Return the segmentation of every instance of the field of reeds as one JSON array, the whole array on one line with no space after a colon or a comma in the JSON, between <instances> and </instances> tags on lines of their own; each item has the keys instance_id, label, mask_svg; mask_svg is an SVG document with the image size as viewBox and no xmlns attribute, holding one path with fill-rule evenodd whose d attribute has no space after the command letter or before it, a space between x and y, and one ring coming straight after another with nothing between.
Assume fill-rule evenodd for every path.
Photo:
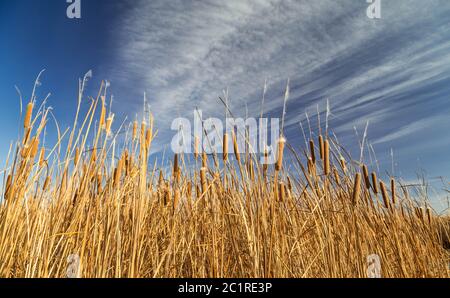
<instances>
[{"instance_id":1,"label":"field of reeds","mask_svg":"<svg viewBox=\"0 0 450 298\"><path fill-rule=\"evenodd\" d=\"M225 145L223 154L207 155L199 149L192 155L174 155L169 170L163 165L150 161L151 145L157 136L151 113L141 120L121 125L120 129L128 131L122 141L117 141L117 133L111 129L116 120L107 107L103 84L95 98L85 98L81 87L73 126L68 130L58 127L56 144L43 143L43 133L50 120L50 110L38 102L33 94L30 101L24 104L22 136L11 148L4 171L2 198L0 202L0 277L302 277L367 277L369 268L368 257L375 254L380 257L381 277L449 277L449 221L418 201L409 189L393 178L382 181L377 173L369 171L369 167L341 154L340 143L325 134L310 140L308 148L293 148L287 139L278 143L278 159L275 165L260 165L259 159L249 154L234 155ZM81 101L90 103L86 113L80 113ZM289 154L292 166L287 171L285 163ZM224 139L236 137L226 135Z\"/></svg>"}]
</instances>

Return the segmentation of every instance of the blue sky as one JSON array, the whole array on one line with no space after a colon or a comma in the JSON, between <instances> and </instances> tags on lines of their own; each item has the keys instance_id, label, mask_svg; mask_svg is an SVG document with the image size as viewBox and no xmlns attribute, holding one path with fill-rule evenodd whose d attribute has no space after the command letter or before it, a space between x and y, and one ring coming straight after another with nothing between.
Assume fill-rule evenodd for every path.
<instances>
[{"instance_id":1,"label":"blue sky","mask_svg":"<svg viewBox=\"0 0 450 298\"><path fill-rule=\"evenodd\" d=\"M316 1L287 0L257 1L234 0L222 1L194 1L178 0L130 1L82 0L82 20L71 20L66 17L66 0L0 0L0 128L0 156L4 159L10 141L17 137L19 102L14 86L18 85L25 98L29 98L34 80L40 70L45 69L39 94L42 98L51 91L49 102L62 127L70 126L76 104L77 82L89 69L94 71L86 94L94 95L100 81L106 79L111 82L111 91L114 96L113 110L119 119L132 118L141 113L143 92L146 92L160 132L155 148L162 150L168 146L174 133L170 129L171 120L178 115L191 117L194 107L198 106L207 115L216 116L224 110L217 98L228 86L231 109L243 117L246 103L250 115L258 115L264 80L268 79L268 90L265 107L269 116L281 115L282 100L287 78L292 82L286 122L287 136L297 147L304 144L299 122L306 127L305 110L313 119L318 107L325 114L327 98L332 112L329 125L341 142L358 156L358 138L355 134L355 127L361 137L368 120L368 142L372 144L382 171L392 172L390 150L394 152L394 175L413 181L419 169L425 170L429 179L440 176L450 177L450 96L450 2L446 0L382 0L382 18L376 21L366 17L366 0Z\"/></svg>"}]
</instances>

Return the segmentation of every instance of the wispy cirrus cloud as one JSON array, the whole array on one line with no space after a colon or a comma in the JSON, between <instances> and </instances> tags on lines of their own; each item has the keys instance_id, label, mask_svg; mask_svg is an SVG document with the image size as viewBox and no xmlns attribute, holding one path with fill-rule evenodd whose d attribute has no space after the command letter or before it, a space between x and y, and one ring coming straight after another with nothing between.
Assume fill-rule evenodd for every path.
<instances>
[{"instance_id":1,"label":"wispy cirrus cloud","mask_svg":"<svg viewBox=\"0 0 450 298\"><path fill-rule=\"evenodd\" d=\"M181 1L138 1L118 22L116 35L118 40L114 73L121 83L139 90L147 90L153 111L157 116L161 132L159 142L161 146L168 143L173 135L169 131L171 121L176 115L191 116L194 107L199 106L207 115L216 116L224 110L217 99L224 88L229 88L232 110L243 116L245 103L251 115L258 115L263 84L266 77L269 82L269 91L265 106L267 112L279 115L282 103L282 96L287 78L291 79L291 93L286 124L289 131L298 135L298 122L305 120L305 110L313 112L318 104L321 112L325 110L325 99L329 99L333 114L331 127L345 139L350 137L354 125L361 126L370 121L370 136L379 146L388 142L395 148L397 139L420 129L425 124L449 125L450 121L435 116L450 111L448 103L450 76L450 3L446 1L426 1L416 0L382 1L382 20L370 20L366 16L367 1L281 1L277 0L259 1Z\"/></svg>"}]
</instances>

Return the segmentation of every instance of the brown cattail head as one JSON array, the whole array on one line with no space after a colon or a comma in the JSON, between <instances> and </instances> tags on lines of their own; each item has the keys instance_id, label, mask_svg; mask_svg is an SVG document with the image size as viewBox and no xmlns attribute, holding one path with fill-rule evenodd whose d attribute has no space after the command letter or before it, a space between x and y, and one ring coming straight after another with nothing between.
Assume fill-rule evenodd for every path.
<instances>
[{"instance_id":1,"label":"brown cattail head","mask_svg":"<svg viewBox=\"0 0 450 298\"><path fill-rule=\"evenodd\" d=\"M31 122L32 113L34 104L31 102L30 101L27 105L26 110L24 121L24 128L30 128Z\"/></svg>"},{"instance_id":2,"label":"brown cattail head","mask_svg":"<svg viewBox=\"0 0 450 298\"><path fill-rule=\"evenodd\" d=\"M369 174L367 166L364 163L362 167L362 168L364 180L365 185L367 190L369 190L371 186L370 183Z\"/></svg>"},{"instance_id":3,"label":"brown cattail head","mask_svg":"<svg viewBox=\"0 0 450 298\"><path fill-rule=\"evenodd\" d=\"M158 187L159 188L161 188L163 186L164 180L164 175L162 170L159 171Z\"/></svg>"},{"instance_id":4,"label":"brown cattail head","mask_svg":"<svg viewBox=\"0 0 450 298\"><path fill-rule=\"evenodd\" d=\"M206 174L207 169L206 167L202 167L200 170L200 178L202 189L202 193L205 193L207 189L207 185Z\"/></svg>"},{"instance_id":5,"label":"brown cattail head","mask_svg":"<svg viewBox=\"0 0 450 298\"><path fill-rule=\"evenodd\" d=\"M283 161L284 149L286 141L286 140L282 135L278 141L278 150L276 166L275 167L276 171L280 171L282 169Z\"/></svg>"},{"instance_id":6,"label":"brown cattail head","mask_svg":"<svg viewBox=\"0 0 450 298\"><path fill-rule=\"evenodd\" d=\"M426 213L428 221L431 225L432 222L432 215L431 208L429 207L426 208Z\"/></svg>"},{"instance_id":7,"label":"brown cattail head","mask_svg":"<svg viewBox=\"0 0 450 298\"><path fill-rule=\"evenodd\" d=\"M357 205L360 194L361 188L361 174L359 173L357 173L355 177L354 185L353 190L353 194L352 198L354 206L355 205Z\"/></svg>"},{"instance_id":8,"label":"brown cattail head","mask_svg":"<svg viewBox=\"0 0 450 298\"><path fill-rule=\"evenodd\" d=\"M316 160L315 152L315 148L314 141L312 140L310 140L309 143L311 158L312 163L315 164Z\"/></svg>"},{"instance_id":9,"label":"brown cattail head","mask_svg":"<svg viewBox=\"0 0 450 298\"><path fill-rule=\"evenodd\" d=\"M318 139L319 141L319 145L320 157L323 161L324 157L324 144L322 135L319 135Z\"/></svg>"},{"instance_id":10,"label":"brown cattail head","mask_svg":"<svg viewBox=\"0 0 450 298\"><path fill-rule=\"evenodd\" d=\"M375 172L373 172L371 173L372 183L372 188L375 194L378 194L379 190L378 189L378 185L377 176Z\"/></svg>"},{"instance_id":11,"label":"brown cattail head","mask_svg":"<svg viewBox=\"0 0 450 298\"><path fill-rule=\"evenodd\" d=\"M232 134L233 144L234 153L237 161L240 162L240 154L238 146L237 137L235 132L233 130Z\"/></svg>"},{"instance_id":12,"label":"brown cattail head","mask_svg":"<svg viewBox=\"0 0 450 298\"><path fill-rule=\"evenodd\" d=\"M74 162L74 166L77 166L79 161L80 155L80 151L78 147L75 150Z\"/></svg>"},{"instance_id":13,"label":"brown cattail head","mask_svg":"<svg viewBox=\"0 0 450 298\"><path fill-rule=\"evenodd\" d=\"M226 162L228 158L228 135L226 132L223 136L223 161Z\"/></svg>"},{"instance_id":14,"label":"brown cattail head","mask_svg":"<svg viewBox=\"0 0 450 298\"><path fill-rule=\"evenodd\" d=\"M34 159L38 152L39 146L39 139L37 137L33 137L31 143L30 159Z\"/></svg>"},{"instance_id":15,"label":"brown cattail head","mask_svg":"<svg viewBox=\"0 0 450 298\"><path fill-rule=\"evenodd\" d=\"M338 185L340 185L341 184L338 170L334 167L333 170L334 177L337 184Z\"/></svg>"},{"instance_id":16,"label":"brown cattail head","mask_svg":"<svg viewBox=\"0 0 450 298\"><path fill-rule=\"evenodd\" d=\"M94 163L96 162L97 158L97 149L95 148L92 149L91 157L91 161Z\"/></svg>"},{"instance_id":17,"label":"brown cattail head","mask_svg":"<svg viewBox=\"0 0 450 298\"><path fill-rule=\"evenodd\" d=\"M207 168L208 159L207 155L205 151L203 151L202 154L202 166L203 168Z\"/></svg>"},{"instance_id":18,"label":"brown cattail head","mask_svg":"<svg viewBox=\"0 0 450 298\"><path fill-rule=\"evenodd\" d=\"M345 159L341 156L340 159L340 163L341 167L344 172L345 174L347 170L346 163Z\"/></svg>"},{"instance_id":19,"label":"brown cattail head","mask_svg":"<svg viewBox=\"0 0 450 298\"><path fill-rule=\"evenodd\" d=\"M265 177L267 176L268 164L268 150L267 146L264 146L264 157L263 172L263 176Z\"/></svg>"},{"instance_id":20,"label":"brown cattail head","mask_svg":"<svg viewBox=\"0 0 450 298\"><path fill-rule=\"evenodd\" d=\"M123 166L123 158L120 158L118 162L117 166L114 173L114 186L118 186L121 178Z\"/></svg>"},{"instance_id":21,"label":"brown cattail head","mask_svg":"<svg viewBox=\"0 0 450 298\"><path fill-rule=\"evenodd\" d=\"M330 171L330 166L329 149L329 141L327 140L325 140L324 145L324 173L326 176L329 175Z\"/></svg>"},{"instance_id":22,"label":"brown cattail head","mask_svg":"<svg viewBox=\"0 0 450 298\"><path fill-rule=\"evenodd\" d=\"M192 182L190 181L188 181L186 185L186 195L188 199L190 199L192 195Z\"/></svg>"},{"instance_id":23,"label":"brown cattail head","mask_svg":"<svg viewBox=\"0 0 450 298\"><path fill-rule=\"evenodd\" d=\"M102 176L101 172L98 172L96 177L97 187L97 192L100 193L102 192Z\"/></svg>"},{"instance_id":24,"label":"brown cattail head","mask_svg":"<svg viewBox=\"0 0 450 298\"><path fill-rule=\"evenodd\" d=\"M140 135L140 141L141 147L145 145L146 128L146 122L144 121L141 122Z\"/></svg>"},{"instance_id":25,"label":"brown cattail head","mask_svg":"<svg viewBox=\"0 0 450 298\"><path fill-rule=\"evenodd\" d=\"M396 204L396 194L395 179L393 178L391 178L390 182L391 188L392 202L395 207Z\"/></svg>"},{"instance_id":26,"label":"brown cattail head","mask_svg":"<svg viewBox=\"0 0 450 298\"><path fill-rule=\"evenodd\" d=\"M174 194L173 207L173 212L175 212L176 208L177 207L180 195L180 191L177 189L176 189Z\"/></svg>"},{"instance_id":27,"label":"brown cattail head","mask_svg":"<svg viewBox=\"0 0 450 298\"><path fill-rule=\"evenodd\" d=\"M51 180L50 176L47 176L44 182L42 190L45 191L46 191L51 181Z\"/></svg>"},{"instance_id":28,"label":"brown cattail head","mask_svg":"<svg viewBox=\"0 0 450 298\"><path fill-rule=\"evenodd\" d=\"M7 178L5 190L5 194L4 195L5 199L9 199L9 196L11 192L10 193L12 184L12 177L10 173Z\"/></svg>"},{"instance_id":29,"label":"brown cattail head","mask_svg":"<svg viewBox=\"0 0 450 298\"><path fill-rule=\"evenodd\" d=\"M307 164L308 172L311 175L316 176L316 168L311 159L312 158L308 158Z\"/></svg>"},{"instance_id":30,"label":"brown cattail head","mask_svg":"<svg viewBox=\"0 0 450 298\"><path fill-rule=\"evenodd\" d=\"M179 167L178 154L174 154L173 171L173 178L175 182L178 181L179 174L180 172Z\"/></svg>"},{"instance_id":31,"label":"brown cattail head","mask_svg":"<svg viewBox=\"0 0 450 298\"><path fill-rule=\"evenodd\" d=\"M151 144L152 138L152 131L149 127L146 132L146 138L145 145L147 150L149 149Z\"/></svg>"},{"instance_id":32,"label":"brown cattail head","mask_svg":"<svg viewBox=\"0 0 450 298\"><path fill-rule=\"evenodd\" d=\"M280 196L279 197L280 201L284 201L286 196L285 190L285 186L283 182L280 182L279 185L279 192Z\"/></svg>"},{"instance_id":33,"label":"brown cattail head","mask_svg":"<svg viewBox=\"0 0 450 298\"><path fill-rule=\"evenodd\" d=\"M380 188L383 200L384 206L389 209L390 207L390 205L387 192L386 187L384 183L385 182L380 181Z\"/></svg>"},{"instance_id":34,"label":"brown cattail head","mask_svg":"<svg viewBox=\"0 0 450 298\"><path fill-rule=\"evenodd\" d=\"M44 181L44 185L42 186L42 190L45 191L46 191L48 187L50 184L51 180L50 176L47 176Z\"/></svg>"}]
</instances>

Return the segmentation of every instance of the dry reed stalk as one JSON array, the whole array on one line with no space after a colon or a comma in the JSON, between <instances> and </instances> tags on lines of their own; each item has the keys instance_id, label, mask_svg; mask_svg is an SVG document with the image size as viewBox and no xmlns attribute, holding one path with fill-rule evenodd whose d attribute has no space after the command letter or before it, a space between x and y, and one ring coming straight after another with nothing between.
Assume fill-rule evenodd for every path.
<instances>
[{"instance_id":1,"label":"dry reed stalk","mask_svg":"<svg viewBox=\"0 0 450 298\"><path fill-rule=\"evenodd\" d=\"M111 114L106 120L105 129L106 135L108 135L108 137L111 133L111 129L114 118L114 114Z\"/></svg>"},{"instance_id":2,"label":"dry reed stalk","mask_svg":"<svg viewBox=\"0 0 450 298\"><path fill-rule=\"evenodd\" d=\"M40 151L38 160L40 161L38 163L40 168L41 167L44 165L45 159L45 149L43 146Z\"/></svg>"},{"instance_id":3,"label":"dry reed stalk","mask_svg":"<svg viewBox=\"0 0 450 298\"><path fill-rule=\"evenodd\" d=\"M105 100L104 96L102 96L102 100L101 111L99 125L100 128L106 129L106 113Z\"/></svg>"},{"instance_id":4,"label":"dry reed stalk","mask_svg":"<svg viewBox=\"0 0 450 298\"><path fill-rule=\"evenodd\" d=\"M199 138L200 137L196 136L194 138L194 156L195 160L197 160L199 155Z\"/></svg>"},{"instance_id":5,"label":"dry reed stalk","mask_svg":"<svg viewBox=\"0 0 450 298\"><path fill-rule=\"evenodd\" d=\"M12 177L10 173L7 177L6 185L5 190L4 196L7 201L10 197L12 184Z\"/></svg>"},{"instance_id":6,"label":"dry reed stalk","mask_svg":"<svg viewBox=\"0 0 450 298\"><path fill-rule=\"evenodd\" d=\"M98 172L96 177L97 187L97 192L99 195L102 191L102 176L101 172Z\"/></svg>"},{"instance_id":7,"label":"dry reed stalk","mask_svg":"<svg viewBox=\"0 0 450 298\"><path fill-rule=\"evenodd\" d=\"M135 141L137 137L137 132L138 122L136 120L133 122L132 133L132 140Z\"/></svg>"}]
</instances>

